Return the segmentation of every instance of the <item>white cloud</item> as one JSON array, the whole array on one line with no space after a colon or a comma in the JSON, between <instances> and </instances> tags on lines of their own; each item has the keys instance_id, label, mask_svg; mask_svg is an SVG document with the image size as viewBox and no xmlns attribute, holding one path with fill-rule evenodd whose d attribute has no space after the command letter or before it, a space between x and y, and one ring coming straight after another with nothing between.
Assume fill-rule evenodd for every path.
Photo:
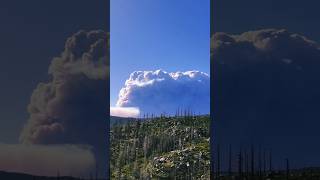
<instances>
[{"instance_id":1,"label":"white cloud","mask_svg":"<svg viewBox=\"0 0 320 180\"><path fill-rule=\"evenodd\" d=\"M110 107L110 112L111 116L124 117L138 117L140 113L140 112L139 108L131 107Z\"/></svg>"},{"instance_id":2,"label":"white cloud","mask_svg":"<svg viewBox=\"0 0 320 180\"><path fill-rule=\"evenodd\" d=\"M141 113L151 113L158 114L162 113L173 114L179 109L187 109L197 113L208 114L210 107L210 78L208 74L198 71L174 72L169 73L162 70L157 70L155 71L137 71L133 72L125 83L125 86L121 89L117 103L117 107L139 107Z\"/></svg>"}]
</instances>

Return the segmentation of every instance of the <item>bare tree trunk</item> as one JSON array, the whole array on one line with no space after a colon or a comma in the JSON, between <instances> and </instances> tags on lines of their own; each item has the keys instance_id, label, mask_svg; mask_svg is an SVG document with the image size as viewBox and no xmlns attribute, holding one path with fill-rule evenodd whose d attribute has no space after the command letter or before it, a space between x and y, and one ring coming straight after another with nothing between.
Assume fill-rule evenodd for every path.
<instances>
[{"instance_id":1,"label":"bare tree trunk","mask_svg":"<svg viewBox=\"0 0 320 180\"><path fill-rule=\"evenodd\" d=\"M218 143L217 148L217 179L219 179L220 175L220 146Z\"/></svg>"},{"instance_id":2,"label":"bare tree trunk","mask_svg":"<svg viewBox=\"0 0 320 180\"><path fill-rule=\"evenodd\" d=\"M264 148L263 155L263 172L265 176L266 173L266 151Z\"/></svg>"},{"instance_id":3,"label":"bare tree trunk","mask_svg":"<svg viewBox=\"0 0 320 180\"><path fill-rule=\"evenodd\" d=\"M248 178L250 174L249 171L249 155L246 149L245 152L245 172L246 180Z\"/></svg>"},{"instance_id":4,"label":"bare tree trunk","mask_svg":"<svg viewBox=\"0 0 320 180\"><path fill-rule=\"evenodd\" d=\"M243 173L242 166L243 162L242 157L242 150L240 147L240 150L238 160L238 170L239 178L242 179L243 179L243 174L242 171Z\"/></svg>"},{"instance_id":5,"label":"bare tree trunk","mask_svg":"<svg viewBox=\"0 0 320 180\"><path fill-rule=\"evenodd\" d=\"M271 174L272 172L272 150L270 150L269 155L269 170Z\"/></svg>"},{"instance_id":6,"label":"bare tree trunk","mask_svg":"<svg viewBox=\"0 0 320 180\"><path fill-rule=\"evenodd\" d=\"M289 160L287 157L286 162L286 179L289 180L289 174L290 176L289 167Z\"/></svg>"},{"instance_id":7,"label":"bare tree trunk","mask_svg":"<svg viewBox=\"0 0 320 180\"><path fill-rule=\"evenodd\" d=\"M255 173L254 170L255 172L254 168L255 164L254 155L254 147L255 146L251 145L251 175L253 179L254 177Z\"/></svg>"},{"instance_id":8,"label":"bare tree trunk","mask_svg":"<svg viewBox=\"0 0 320 180\"><path fill-rule=\"evenodd\" d=\"M261 146L259 146L258 160L259 166L259 179L262 179L262 166L261 153Z\"/></svg>"},{"instance_id":9,"label":"bare tree trunk","mask_svg":"<svg viewBox=\"0 0 320 180\"><path fill-rule=\"evenodd\" d=\"M232 148L230 144L229 146L229 168L228 169L229 175L231 178L232 172Z\"/></svg>"}]
</instances>

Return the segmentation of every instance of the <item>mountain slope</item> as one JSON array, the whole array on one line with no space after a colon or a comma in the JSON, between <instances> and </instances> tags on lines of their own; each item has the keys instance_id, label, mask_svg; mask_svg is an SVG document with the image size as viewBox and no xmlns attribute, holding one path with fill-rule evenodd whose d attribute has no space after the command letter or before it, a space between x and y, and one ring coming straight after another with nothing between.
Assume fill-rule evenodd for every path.
<instances>
[{"instance_id":1,"label":"mountain slope","mask_svg":"<svg viewBox=\"0 0 320 180\"><path fill-rule=\"evenodd\" d=\"M210 166L209 137L209 116L186 116L184 117L160 117L151 119L137 120L124 124L116 125L111 128L111 156L110 167L111 165L112 178L119 179L157 179L168 178L185 179L191 177L195 179L209 179Z\"/></svg>"}]
</instances>

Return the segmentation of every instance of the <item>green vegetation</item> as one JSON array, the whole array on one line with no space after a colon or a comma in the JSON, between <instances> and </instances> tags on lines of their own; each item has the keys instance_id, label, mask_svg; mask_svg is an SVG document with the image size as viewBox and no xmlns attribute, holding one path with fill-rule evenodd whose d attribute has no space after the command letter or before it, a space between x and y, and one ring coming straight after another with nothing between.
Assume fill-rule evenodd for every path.
<instances>
[{"instance_id":1,"label":"green vegetation","mask_svg":"<svg viewBox=\"0 0 320 180\"><path fill-rule=\"evenodd\" d=\"M186 116L164 117L146 118L138 120L133 120L126 123L114 124L111 128L110 136L111 146L111 159L110 163L111 169L111 179L124 179L128 180L133 179L181 179L185 180L190 179L201 179L205 180L210 179L210 162L209 139L210 117L207 115L202 116L184 115Z\"/></svg>"}]
</instances>

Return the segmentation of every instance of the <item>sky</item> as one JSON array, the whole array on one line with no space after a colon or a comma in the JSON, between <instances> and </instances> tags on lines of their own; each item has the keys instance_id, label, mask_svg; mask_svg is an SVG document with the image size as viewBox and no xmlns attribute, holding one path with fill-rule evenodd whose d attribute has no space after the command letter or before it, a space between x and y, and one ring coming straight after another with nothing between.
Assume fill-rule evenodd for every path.
<instances>
[{"instance_id":1,"label":"sky","mask_svg":"<svg viewBox=\"0 0 320 180\"><path fill-rule=\"evenodd\" d=\"M19 134L28 117L27 106L29 104L31 94L39 82L48 80L48 67L53 57L58 56L63 50L66 39L74 33L82 29L86 30L97 29L108 30L109 22L108 15L108 4L104 1L70 1L54 1L46 2L38 0L32 1L5 1L1 3L0 12L0 22L2 23L0 31L0 59L1 63L0 70L0 82L2 83L0 92L0 138L0 142L6 142L10 143L18 141Z\"/></svg>"},{"instance_id":2,"label":"sky","mask_svg":"<svg viewBox=\"0 0 320 180\"><path fill-rule=\"evenodd\" d=\"M209 74L210 70L209 66L210 28L210 11L209 0L203 0L199 1L191 0L176 1L168 0L138 0L134 1L120 0L111 0L111 50L110 61L111 67L110 84L111 82L110 96L111 106L115 105L117 101L119 92L126 80L133 71L143 70L154 70L161 69L169 72L193 70L198 70Z\"/></svg>"}]
</instances>

